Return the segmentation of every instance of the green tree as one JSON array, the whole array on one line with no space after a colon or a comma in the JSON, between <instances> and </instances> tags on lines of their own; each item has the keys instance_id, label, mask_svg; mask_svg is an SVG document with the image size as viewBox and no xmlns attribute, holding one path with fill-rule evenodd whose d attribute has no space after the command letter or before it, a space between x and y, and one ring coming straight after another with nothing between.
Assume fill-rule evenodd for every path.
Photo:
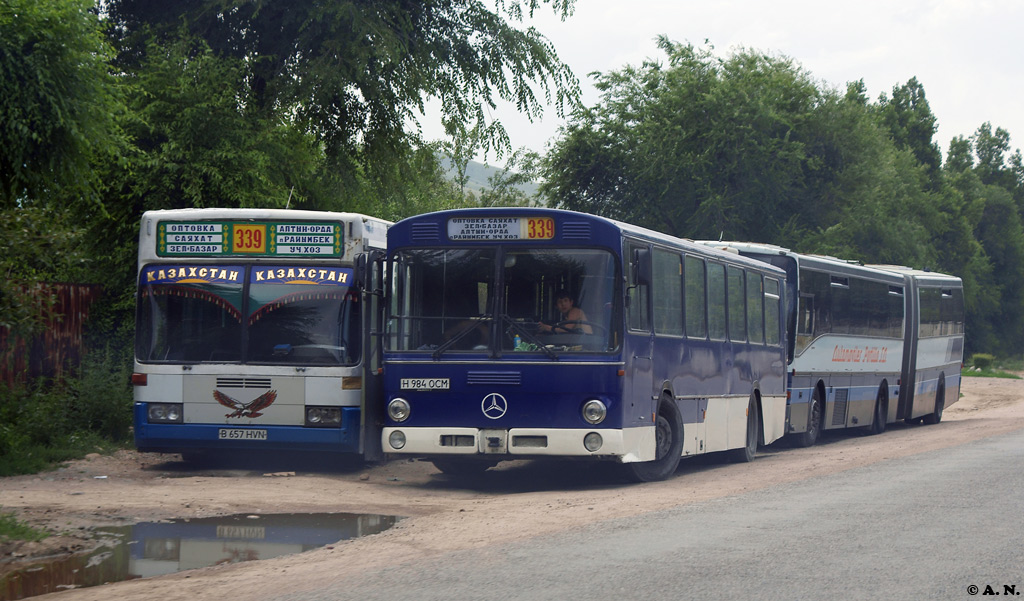
<instances>
[{"instance_id":1,"label":"green tree","mask_svg":"<svg viewBox=\"0 0 1024 601\"><path fill-rule=\"evenodd\" d=\"M577 111L546 160L544 192L560 206L611 216L686 237L738 239L771 242L793 248L873 261L935 264L928 231L937 219L927 189L924 171L911 152L896 147L864 95L862 82L851 85L845 95L820 87L793 61L744 49L723 60L708 50L674 43L662 37L658 44L667 55L666 63L651 61L597 77L602 99L596 106Z\"/></svg>"},{"instance_id":2,"label":"green tree","mask_svg":"<svg viewBox=\"0 0 1024 601\"><path fill-rule=\"evenodd\" d=\"M767 240L787 226L788 207L802 196L806 141L800 136L807 117L820 97L810 78L788 60L743 51L724 61L713 56L711 50L675 43L662 36L657 43L667 56L667 64L653 61L598 76L596 85L603 95L599 105L575 112L560 139L556 141L546 161L544 192L560 206L616 217L680 235L703 237L730 237Z\"/></svg>"},{"instance_id":3,"label":"green tree","mask_svg":"<svg viewBox=\"0 0 1024 601\"><path fill-rule=\"evenodd\" d=\"M123 113L117 79L107 66L111 53L90 0L4 0L0 5L0 108L0 208L5 210L30 204L83 199L94 201L100 182L93 168L98 161L108 161L117 156L122 139L117 124L118 117Z\"/></svg>"},{"instance_id":4,"label":"green tree","mask_svg":"<svg viewBox=\"0 0 1024 601\"><path fill-rule=\"evenodd\" d=\"M910 79L905 85L893 87L891 100L883 94L879 100L879 110L882 121L891 134L897 147L911 151L918 162L923 165L934 189L938 189L940 182L941 152L933 139L936 129L936 119L931 110L923 87L916 77Z\"/></svg>"},{"instance_id":5,"label":"green tree","mask_svg":"<svg viewBox=\"0 0 1024 601\"><path fill-rule=\"evenodd\" d=\"M513 0L498 2L498 10L489 10L481 0L441 1L386 0L369 3L351 0L323 3L306 0L283 2L224 0L187 0L171 3L155 3L138 0L113 0L108 7L120 37L121 61L127 67L144 62L148 37L173 38L183 22L190 33L204 39L216 56L237 59L245 68L245 78L232 91L262 120L282 115L282 108L322 145L334 171L353 178L378 168L387 174L392 168L388 162L402 157L411 137L417 143L414 124L430 98L440 99L446 128L452 136L462 129L478 132L485 149L509 150L508 137L502 125L486 116L500 98L514 103L520 111L532 117L540 115L546 102L552 101L559 112L578 97L578 83L567 66L560 62L551 43L534 28L519 29L514 26L547 3L563 18L571 13L573 0Z\"/></svg>"}]
</instances>

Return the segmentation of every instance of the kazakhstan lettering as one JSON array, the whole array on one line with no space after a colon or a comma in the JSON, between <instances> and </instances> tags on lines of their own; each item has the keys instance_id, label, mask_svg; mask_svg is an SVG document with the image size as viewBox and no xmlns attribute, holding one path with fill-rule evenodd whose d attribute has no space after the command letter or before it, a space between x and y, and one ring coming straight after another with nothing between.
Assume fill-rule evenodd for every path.
<instances>
[{"instance_id":1,"label":"kazakhstan lettering","mask_svg":"<svg viewBox=\"0 0 1024 601\"><path fill-rule=\"evenodd\" d=\"M346 284L349 276L347 271L317 268L279 268L277 269L254 269L253 274L253 281L260 282L275 280L310 280L322 283L333 283Z\"/></svg>"},{"instance_id":2,"label":"kazakhstan lettering","mask_svg":"<svg viewBox=\"0 0 1024 601\"><path fill-rule=\"evenodd\" d=\"M200 279L210 281L219 281L234 282L239 281L240 271L233 269L226 269L214 267L204 267L195 266L191 267L178 267L151 269L146 272L147 283L160 280Z\"/></svg>"},{"instance_id":3,"label":"kazakhstan lettering","mask_svg":"<svg viewBox=\"0 0 1024 601\"><path fill-rule=\"evenodd\" d=\"M885 363L888 349L885 347L869 347L862 349L858 347L848 348L841 345L836 345L833 352L832 362L845 363Z\"/></svg>"}]
</instances>

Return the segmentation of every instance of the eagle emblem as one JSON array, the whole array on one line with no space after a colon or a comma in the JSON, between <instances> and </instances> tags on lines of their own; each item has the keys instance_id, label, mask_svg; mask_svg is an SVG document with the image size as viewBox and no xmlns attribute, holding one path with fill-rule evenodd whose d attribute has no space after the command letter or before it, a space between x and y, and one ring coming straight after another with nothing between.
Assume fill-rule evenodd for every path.
<instances>
[{"instance_id":1,"label":"eagle emblem","mask_svg":"<svg viewBox=\"0 0 1024 601\"><path fill-rule=\"evenodd\" d=\"M252 418L261 416L263 410L273 404L276 399L277 394L276 390L271 390L261 395L249 403L244 403L230 397L222 393L218 390L213 390L213 396L217 402L226 407L234 411L225 415L226 418L241 417L247 417Z\"/></svg>"}]
</instances>

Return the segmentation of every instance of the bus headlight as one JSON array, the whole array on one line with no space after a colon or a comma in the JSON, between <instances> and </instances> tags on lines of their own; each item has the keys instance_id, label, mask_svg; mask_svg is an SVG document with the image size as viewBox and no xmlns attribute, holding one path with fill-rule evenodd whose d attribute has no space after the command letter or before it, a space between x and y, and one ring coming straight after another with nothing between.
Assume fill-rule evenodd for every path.
<instances>
[{"instance_id":1,"label":"bus headlight","mask_svg":"<svg viewBox=\"0 0 1024 601\"><path fill-rule=\"evenodd\" d=\"M306 409L306 426L315 427L332 427L339 426L341 422L341 409L337 407L321 407L311 406Z\"/></svg>"},{"instance_id":2,"label":"bus headlight","mask_svg":"<svg viewBox=\"0 0 1024 601\"><path fill-rule=\"evenodd\" d=\"M388 403L388 414L391 419L396 422L402 422L408 419L410 412L410 404L404 399L400 398L396 398Z\"/></svg>"},{"instance_id":3,"label":"bus headlight","mask_svg":"<svg viewBox=\"0 0 1024 601\"><path fill-rule=\"evenodd\" d=\"M582 409L582 416L584 420L591 424L596 425L604 421L607 415L607 409L604 403L599 400L593 399L585 402Z\"/></svg>"},{"instance_id":4,"label":"bus headlight","mask_svg":"<svg viewBox=\"0 0 1024 601\"><path fill-rule=\"evenodd\" d=\"M182 410L182 405L175 403L149 403L147 411L148 423L182 423L183 419Z\"/></svg>"},{"instance_id":5,"label":"bus headlight","mask_svg":"<svg viewBox=\"0 0 1024 601\"><path fill-rule=\"evenodd\" d=\"M394 449L399 450L403 448L406 443L406 438L405 434L401 431L395 430L390 433L388 441L390 446Z\"/></svg>"},{"instance_id":6,"label":"bus headlight","mask_svg":"<svg viewBox=\"0 0 1024 601\"><path fill-rule=\"evenodd\" d=\"M587 450L591 452L596 452L603 446L603 438L598 432L591 432L584 436L584 445Z\"/></svg>"}]
</instances>

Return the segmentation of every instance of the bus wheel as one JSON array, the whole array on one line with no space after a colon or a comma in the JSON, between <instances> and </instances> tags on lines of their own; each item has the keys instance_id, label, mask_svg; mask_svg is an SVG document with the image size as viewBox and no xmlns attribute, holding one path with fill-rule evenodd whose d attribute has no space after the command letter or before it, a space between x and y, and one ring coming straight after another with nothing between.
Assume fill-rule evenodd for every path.
<instances>
[{"instance_id":1,"label":"bus wheel","mask_svg":"<svg viewBox=\"0 0 1024 601\"><path fill-rule=\"evenodd\" d=\"M808 422L806 431L795 436L794 439L795 446L800 447L809 447L815 445L821 433L822 417L822 405L817 386L813 392L808 411Z\"/></svg>"},{"instance_id":2,"label":"bus wheel","mask_svg":"<svg viewBox=\"0 0 1024 601\"><path fill-rule=\"evenodd\" d=\"M497 462L472 459L458 458L439 458L430 460L438 470L447 475L464 478L478 476L482 474L491 467L497 465Z\"/></svg>"},{"instance_id":3,"label":"bus wheel","mask_svg":"<svg viewBox=\"0 0 1024 601\"><path fill-rule=\"evenodd\" d=\"M655 424L656 444L656 459L652 461L625 464L631 479L640 482L647 482L664 480L675 472L681 458L683 439L683 425L681 416L674 401L664 396L659 406Z\"/></svg>"},{"instance_id":4,"label":"bus wheel","mask_svg":"<svg viewBox=\"0 0 1024 601\"><path fill-rule=\"evenodd\" d=\"M944 407L944 394L945 390L944 377L943 373L940 377L936 394L934 412L923 417L923 422L928 425L940 423Z\"/></svg>"},{"instance_id":5,"label":"bus wheel","mask_svg":"<svg viewBox=\"0 0 1024 601\"><path fill-rule=\"evenodd\" d=\"M751 462L755 458L759 440L760 422L758 409L755 397L752 395L748 403L747 416L745 445L740 448L729 450L729 459L734 462L739 463Z\"/></svg>"},{"instance_id":6,"label":"bus wheel","mask_svg":"<svg viewBox=\"0 0 1024 601\"><path fill-rule=\"evenodd\" d=\"M882 434L885 430L888 411L887 404L887 395L884 386L879 389L875 404L873 422L867 429L868 434L873 435Z\"/></svg>"}]
</instances>

